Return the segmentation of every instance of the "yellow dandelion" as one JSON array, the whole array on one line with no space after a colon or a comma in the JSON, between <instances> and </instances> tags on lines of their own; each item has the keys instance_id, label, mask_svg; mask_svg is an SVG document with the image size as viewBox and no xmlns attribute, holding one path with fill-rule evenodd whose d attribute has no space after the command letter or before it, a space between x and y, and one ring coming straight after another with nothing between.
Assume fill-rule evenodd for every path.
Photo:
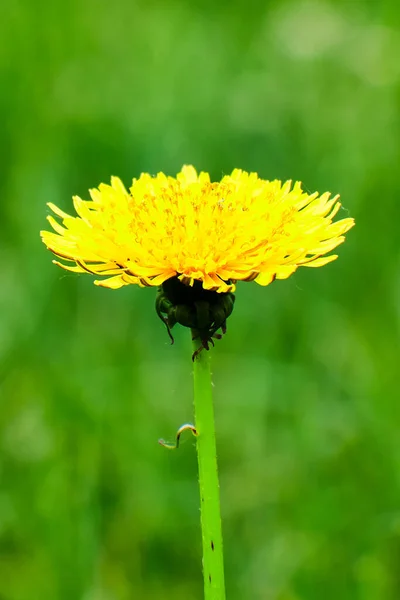
<instances>
[{"instance_id":1,"label":"yellow dandelion","mask_svg":"<svg viewBox=\"0 0 400 600\"><path fill-rule=\"evenodd\" d=\"M236 169L218 182L211 182L208 173L197 173L193 166L184 166L176 178L160 173L155 176L141 174L127 190L119 178L112 176L111 185L102 184L96 189L90 190L91 201L85 201L76 196L72 198L77 216L71 216L49 202L49 206L59 221L52 216L47 217L55 232L41 231L43 242L60 260L53 261L59 266L72 272L93 274L101 278L94 281L96 285L114 289L131 284L168 287L167 281L181 282L182 287L225 295L232 294L237 281L255 281L264 287L276 279L286 279L301 266L320 267L336 259L337 254L325 256L345 240L344 235L354 224L352 217L332 222L341 205L337 196L331 197L329 192L306 194L299 183L261 180L257 174ZM186 320L180 316L175 322ZM159 305L161 313L166 307Z\"/></svg>"}]
</instances>

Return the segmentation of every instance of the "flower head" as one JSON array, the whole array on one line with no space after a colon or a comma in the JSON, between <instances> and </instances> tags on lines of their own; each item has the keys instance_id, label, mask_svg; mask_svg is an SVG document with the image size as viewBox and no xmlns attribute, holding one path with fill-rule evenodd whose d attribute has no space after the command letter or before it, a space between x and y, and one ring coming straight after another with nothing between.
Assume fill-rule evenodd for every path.
<instances>
[{"instance_id":1,"label":"flower head","mask_svg":"<svg viewBox=\"0 0 400 600\"><path fill-rule=\"evenodd\" d=\"M153 177L146 173L134 180L128 192L118 177L111 178L111 185L100 184L99 188L90 190L91 201L84 201L75 195L73 199L77 216L70 216L51 203L50 207L61 223L52 216L47 217L55 232L41 231L43 242L61 261L53 261L63 268L74 272L95 274L100 277L94 284L114 289L130 284L145 286L159 286L174 276L190 287L199 281L203 289L223 293L233 292L237 281L254 281L267 286L276 278L285 280L301 266L320 267L336 259L337 255L324 256L344 241L344 235L354 224L352 217L332 222L340 207L337 196L331 198L329 193L305 193L299 183L261 180L257 175L236 169L218 182L211 182L208 173L199 173L191 166L184 166L175 178L160 173Z\"/></svg>"}]
</instances>

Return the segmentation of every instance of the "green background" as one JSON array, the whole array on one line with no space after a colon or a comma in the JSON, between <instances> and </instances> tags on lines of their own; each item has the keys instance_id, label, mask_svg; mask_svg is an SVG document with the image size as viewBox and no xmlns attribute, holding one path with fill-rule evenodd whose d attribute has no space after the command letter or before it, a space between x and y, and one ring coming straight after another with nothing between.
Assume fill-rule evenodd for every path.
<instances>
[{"instance_id":1,"label":"green background","mask_svg":"<svg viewBox=\"0 0 400 600\"><path fill-rule=\"evenodd\" d=\"M117 174L127 184L142 171L175 173L188 162L218 178L236 167L259 172L260 177L302 180L306 189L341 193L344 216L354 216L357 223L339 250L340 259L322 269L301 269L292 277L263 288L252 282L238 285L235 310L228 323L228 334L212 352L224 531L227 590L229 600L397 600L400 596L400 413L398 396L400 291L399 264L400 55L399 2L297 2L103 1L38 2L23 0L3 3L0 22L1 235L0 336L0 600L196 600L202 598L201 557L195 448L190 435L177 453L159 447L158 437L172 439L178 426L192 419L192 363L188 330L177 330L173 347L154 311L155 289L130 287L117 291L96 288L90 276L67 274L54 266L38 235L46 225L48 200L70 211L73 193L87 198L87 190Z\"/></svg>"}]
</instances>

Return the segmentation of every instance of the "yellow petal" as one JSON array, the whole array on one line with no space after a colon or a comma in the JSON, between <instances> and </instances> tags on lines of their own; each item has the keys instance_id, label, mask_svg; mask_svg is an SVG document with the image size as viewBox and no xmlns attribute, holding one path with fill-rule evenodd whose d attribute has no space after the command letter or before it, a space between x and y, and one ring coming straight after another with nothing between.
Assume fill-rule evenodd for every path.
<instances>
[{"instance_id":1,"label":"yellow petal","mask_svg":"<svg viewBox=\"0 0 400 600\"><path fill-rule=\"evenodd\" d=\"M279 268L276 273L276 278L279 279L286 279L291 275L297 270L297 265L294 266L292 265L288 266L284 266Z\"/></svg>"},{"instance_id":2,"label":"yellow petal","mask_svg":"<svg viewBox=\"0 0 400 600\"><path fill-rule=\"evenodd\" d=\"M255 280L258 284L262 286L266 286L268 285L275 280L276 275L272 272L263 272L258 275Z\"/></svg>"},{"instance_id":3,"label":"yellow petal","mask_svg":"<svg viewBox=\"0 0 400 600\"><path fill-rule=\"evenodd\" d=\"M337 259L339 255L331 255L327 257L321 257L311 261L303 264L302 266L309 267L318 267L323 266Z\"/></svg>"},{"instance_id":4,"label":"yellow petal","mask_svg":"<svg viewBox=\"0 0 400 600\"><path fill-rule=\"evenodd\" d=\"M95 285L112 289L118 289L128 284L129 283L125 282L122 275L118 275L118 276L113 277L103 280L95 280L94 283Z\"/></svg>"},{"instance_id":5,"label":"yellow petal","mask_svg":"<svg viewBox=\"0 0 400 600\"><path fill-rule=\"evenodd\" d=\"M63 269L71 272L80 273L84 273L85 271L82 267L75 265L66 265L56 260L51 261Z\"/></svg>"},{"instance_id":6,"label":"yellow petal","mask_svg":"<svg viewBox=\"0 0 400 600\"><path fill-rule=\"evenodd\" d=\"M63 236L65 231L65 228L60 225L50 214L49 216L48 214L47 219L52 227L59 235ZM41 232L42 234L44 233L45 234L47 232Z\"/></svg>"},{"instance_id":7,"label":"yellow petal","mask_svg":"<svg viewBox=\"0 0 400 600\"><path fill-rule=\"evenodd\" d=\"M49 202L48 201L47 205L56 215L62 218L66 218L70 216L55 205L53 203Z\"/></svg>"}]
</instances>

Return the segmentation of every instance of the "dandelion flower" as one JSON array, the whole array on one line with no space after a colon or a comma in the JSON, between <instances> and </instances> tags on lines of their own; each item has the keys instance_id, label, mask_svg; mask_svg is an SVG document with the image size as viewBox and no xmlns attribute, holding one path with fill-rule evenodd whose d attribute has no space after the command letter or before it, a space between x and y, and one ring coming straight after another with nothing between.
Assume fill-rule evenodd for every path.
<instances>
[{"instance_id":1,"label":"dandelion flower","mask_svg":"<svg viewBox=\"0 0 400 600\"><path fill-rule=\"evenodd\" d=\"M345 240L344 235L354 224L352 217L332 222L341 205L337 196L331 197L328 192L321 194L304 192L300 183L262 180L255 174L236 169L218 182L211 182L208 173L197 173L193 166L184 166L174 179L160 172L155 176L141 174L127 190L119 178L112 176L111 185L102 184L90 191L91 201L85 201L76 196L72 198L77 216L71 216L49 202L49 206L58 219L47 217L55 232L41 231L43 242L60 260L53 261L66 270L97 275L96 285L114 289L130 284L161 287L164 295L158 306L159 314L177 306L184 294L186 303L205 302L219 307L225 296L232 298L237 281L255 281L264 287L277 279L286 279L300 267L320 267L336 259L336 254L325 256ZM187 314L174 315L175 321L191 327L200 318L196 307L196 318ZM222 326L222 315L213 322ZM206 329L209 335L213 328L210 324ZM204 316L205 321L216 315Z\"/></svg>"}]
</instances>

